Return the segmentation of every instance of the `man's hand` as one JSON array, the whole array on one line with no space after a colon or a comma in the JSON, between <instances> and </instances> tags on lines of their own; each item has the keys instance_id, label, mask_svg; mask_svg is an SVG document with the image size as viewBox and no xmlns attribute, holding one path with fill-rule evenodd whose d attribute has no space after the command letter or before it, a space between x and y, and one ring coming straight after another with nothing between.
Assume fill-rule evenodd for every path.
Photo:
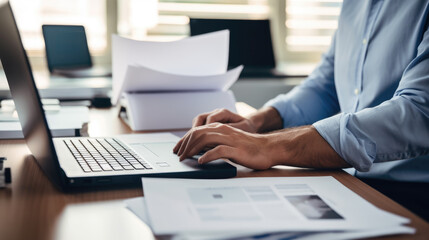
<instances>
[{"instance_id":1,"label":"man's hand","mask_svg":"<svg viewBox=\"0 0 429 240\"><path fill-rule=\"evenodd\" d=\"M281 129L283 125L282 120L277 110L272 107L265 107L250 115L245 117L243 117L230 111L226 109L218 109L211 112L201 114L194 118L193 123L193 128L217 122L227 124L230 126L237 128L250 133L265 132L274 130Z\"/></svg>"},{"instance_id":2,"label":"man's hand","mask_svg":"<svg viewBox=\"0 0 429 240\"><path fill-rule=\"evenodd\" d=\"M179 142L174 149L174 153L180 156L180 161L193 156L208 148L210 149L199 158L198 162L202 164L221 158L226 158L241 165L254 169L268 169L273 165L270 160L273 153L272 145L266 135L249 133L237 128L232 127L226 124L216 123L209 123L211 124L192 128Z\"/></svg>"},{"instance_id":3,"label":"man's hand","mask_svg":"<svg viewBox=\"0 0 429 240\"><path fill-rule=\"evenodd\" d=\"M195 155L206 149L210 149L199 158L199 163L202 164L221 158L225 158L244 166L254 169L267 169L276 165L285 165L301 167L318 168L337 168L350 167L330 146L318 133L314 127L310 126L306 126L279 131L267 134L261 134L249 133L225 124L217 123L213 123L206 125L193 128L178 142L173 151L183 160Z\"/></svg>"},{"instance_id":4,"label":"man's hand","mask_svg":"<svg viewBox=\"0 0 429 240\"><path fill-rule=\"evenodd\" d=\"M192 126L193 128L198 127L204 125L208 125L215 122L224 123L247 132L255 133L257 130L255 124L249 119L241 116L226 109L217 109L211 112L201 114L194 118Z\"/></svg>"}]
</instances>

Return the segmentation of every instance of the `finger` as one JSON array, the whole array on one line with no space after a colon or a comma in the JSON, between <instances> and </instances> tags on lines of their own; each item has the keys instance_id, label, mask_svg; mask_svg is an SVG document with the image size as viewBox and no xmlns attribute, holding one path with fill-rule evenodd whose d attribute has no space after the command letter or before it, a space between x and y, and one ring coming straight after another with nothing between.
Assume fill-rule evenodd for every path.
<instances>
[{"instance_id":1,"label":"finger","mask_svg":"<svg viewBox=\"0 0 429 240\"><path fill-rule=\"evenodd\" d=\"M192 127L194 128L195 127L201 126L205 124L207 116L211 113L204 113L199 115L193 119Z\"/></svg>"},{"instance_id":2,"label":"finger","mask_svg":"<svg viewBox=\"0 0 429 240\"><path fill-rule=\"evenodd\" d=\"M181 138L176 144L174 148L173 149L173 153L177 153L181 146L183 142L183 138Z\"/></svg>"},{"instance_id":3,"label":"finger","mask_svg":"<svg viewBox=\"0 0 429 240\"><path fill-rule=\"evenodd\" d=\"M197 137L192 138L188 143L188 144L180 157L181 160L185 159L185 158L194 156L195 155L200 153L200 152L208 147L213 147L221 144L224 145L231 145L231 141L229 137L223 134L215 133L212 132L210 133L203 134Z\"/></svg>"},{"instance_id":4,"label":"finger","mask_svg":"<svg viewBox=\"0 0 429 240\"><path fill-rule=\"evenodd\" d=\"M187 136L192 130L192 129L188 131L177 143L173 150L173 152L177 154L178 151L182 145L184 140Z\"/></svg>"},{"instance_id":5,"label":"finger","mask_svg":"<svg viewBox=\"0 0 429 240\"><path fill-rule=\"evenodd\" d=\"M205 113L198 115L195 119L194 117L192 127L196 127L208 124L207 121L207 117L213 114L217 114L219 112L223 110L221 109L216 109L210 112Z\"/></svg>"},{"instance_id":6,"label":"finger","mask_svg":"<svg viewBox=\"0 0 429 240\"><path fill-rule=\"evenodd\" d=\"M219 123L213 123L211 124L194 128L186 134L186 135L183 139L183 141L177 153L178 156L181 156L186 148L189 144L189 142L193 137L197 137L209 132L215 132L220 131L225 132L225 128L226 129L230 127Z\"/></svg>"},{"instance_id":7,"label":"finger","mask_svg":"<svg viewBox=\"0 0 429 240\"><path fill-rule=\"evenodd\" d=\"M189 140L193 134L194 134L195 130L192 130L188 132L182 139L183 140L181 145L177 153L178 156L182 155L183 152L187 145Z\"/></svg>"},{"instance_id":8,"label":"finger","mask_svg":"<svg viewBox=\"0 0 429 240\"><path fill-rule=\"evenodd\" d=\"M235 148L229 146L223 145L219 145L214 148L208 151L199 158L198 161L199 164L204 164L217 159L222 158L230 159L234 159L238 158L238 150Z\"/></svg>"},{"instance_id":9,"label":"finger","mask_svg":"<svg viewBox=\"0 0 429 240\"><path fill-rule=\"evenodd\" d=\"M221 109L221 110L214 112L213 113L208 115L206 119L206 124L217 122L225 123L236 122L240 121L242 118L242 117L226 109Z\"/></svg>"}]
</instances>

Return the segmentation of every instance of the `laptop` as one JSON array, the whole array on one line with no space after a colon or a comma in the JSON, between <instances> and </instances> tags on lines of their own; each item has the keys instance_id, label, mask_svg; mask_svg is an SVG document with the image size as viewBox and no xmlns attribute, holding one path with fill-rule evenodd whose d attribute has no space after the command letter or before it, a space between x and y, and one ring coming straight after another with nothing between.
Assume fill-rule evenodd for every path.
<instances>
[{"instance_id":1,"label":"laptop","mask_svg":"<svg viewBox=\"0 0 429 240\"><path fill-rule=\"evenodd\" d=\"M99 77L111 77L111 71L100 67L94 67L92 61L89 50L84 26L78 25L43 25L42 29L45 45L48 68L51 73L61 75L72 78Z\"/></svg>"},{"instance_id":2,"label":"laptop","mask_svg":"<svg viewBox=\"0 0 429 240\"><path fill-rule=\"evenodd\" d=\"M224 178L236 176L236 168L223 160L219 159L209 164L199 165L196 159L192 158L180 162L177 156L172 153L173 147L180 138L170 133L150 134L133 134L102 138L52 138L45 116L26 53L23 47L13 14L9 3L0 4L0 31L3 35L0 39L0 59L4 69L19 118L27 145L42 170L55 185L64 190L85 187L114 185L139 184L141 176L195 178Z\"/></svg>"},{"instance_id":3,"label":"laptop","mask_svg":"<svg viewBox=\"0 0 429 240\"><path fill-rule=\"evenodd\" d=\"M246 20L224 19L204 19L192 18L190 21L190 30L191 36L227 29L230 31L230 45L228 68L231 69L242 64L245 66L240 76L241 77L286 77L286 74L277 70L272 42L269 20Z\"/></svg>"}]
</instances>

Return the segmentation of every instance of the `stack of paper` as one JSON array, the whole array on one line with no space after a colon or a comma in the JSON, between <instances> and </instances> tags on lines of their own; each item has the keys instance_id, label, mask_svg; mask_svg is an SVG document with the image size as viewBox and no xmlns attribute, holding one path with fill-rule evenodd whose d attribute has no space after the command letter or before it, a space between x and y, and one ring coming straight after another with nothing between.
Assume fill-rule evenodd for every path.
<instances>
[{"instance_id":1,"label":"stack of paper","mask_svg":"<svg viewBox=\"0 0 429 240\"><path fill-rule=\"evenodd\" d=\"M232 92L228 90L238 78L244 66L239 66L227 72L229 47L229 30L224 30L169 42L159 42L137 41L113 35L112 44L113 88L112 104L120 103L124 112L119 115L135 130L174 129L190 128L192 124L192 119L201 113L211 111L217 108L225 108L235 112L235 99Z\"/></svg>"},{"instance_id":2,"label":"stack of paper","mask_svg":"<svg viewBox=\"0 0 429 240\"><path fill-rule=\"evenodd\" d=\"M112 101L115 105L123 93L136 92L183 91L208 90L227 90L238 78L243 67L242 65L227 72L229 48L229 30L225 30L187 38L178 41L166 42L158 42L140 41L129 39L114 35L112 39L113 91Z\"/></svg>"},{"instance_id":3,"label":"stack of paper","mask_svg":"<svg viewBox=\"0 0 429 240\"><path fill-rule=\"evenodd\" d=\"M410 221L405 218L394 215L377 208L348 189L331 177L287 177L283 178L249 178L218 180L163 179L149 178L142 178L145 197L127 200L126 206L151 228L155 235L172 235L178 239L245 239L256 236L261 239L352 239L397 234L412 234L416 230L402 225Z\"/></svg>"}]
</instances>

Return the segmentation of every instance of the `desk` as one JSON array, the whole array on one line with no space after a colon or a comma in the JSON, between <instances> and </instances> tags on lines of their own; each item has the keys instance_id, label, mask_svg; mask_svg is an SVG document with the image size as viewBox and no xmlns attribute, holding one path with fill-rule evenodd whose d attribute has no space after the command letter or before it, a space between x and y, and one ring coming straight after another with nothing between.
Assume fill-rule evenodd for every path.
<instances>
[{"instance_id":1,"label":"desk","mask_svg":"<svg viewBox=\"0 0 429 240\"><path fill-rule=\"evenodd\" d=\"M83 78L69 78L56 75L52 75L46 70L33 71L34 78L42 98L55 98L63 100L73 100L92 99L95 97L108 97L112 87L112 79L109 77ZM0 99L11 98L7 80L2 69L0 69Z\"/></svg>"},{"instance_id":2,"label":"desk","mask_svg":"<svg viewBox=\"0 0 429 240\"><path fill-rule=\"evenodd\" d=\"M141 188L135 188L115 190L108 190L68 194L60 192L53 186L43 174L32 157L28 156L29 152L23 140L0 140L0 153L8 158L4 165L12 168L12 183L7 189L0 189L0 239L14 240L19 239L51 239L55 229L55 225L61 213L68 204L130 198L143 195ZM238 177L264 177L297 176L333 176L344 185L378 207L385 210L411 219L411 226L417 229L417 233L411 238L416 239L427 239L429 235L429 224L406 209L352 176L340 170L328 170L324 171L286 167L278 167L265 171L255 171L239 167ZM89 132L90 136L102 136L132 132L117 116L117 108L110 109L91 109L90 114ZM388 237L388 239L410 239L411 235Z\"/></svg>"}]
</instances>

